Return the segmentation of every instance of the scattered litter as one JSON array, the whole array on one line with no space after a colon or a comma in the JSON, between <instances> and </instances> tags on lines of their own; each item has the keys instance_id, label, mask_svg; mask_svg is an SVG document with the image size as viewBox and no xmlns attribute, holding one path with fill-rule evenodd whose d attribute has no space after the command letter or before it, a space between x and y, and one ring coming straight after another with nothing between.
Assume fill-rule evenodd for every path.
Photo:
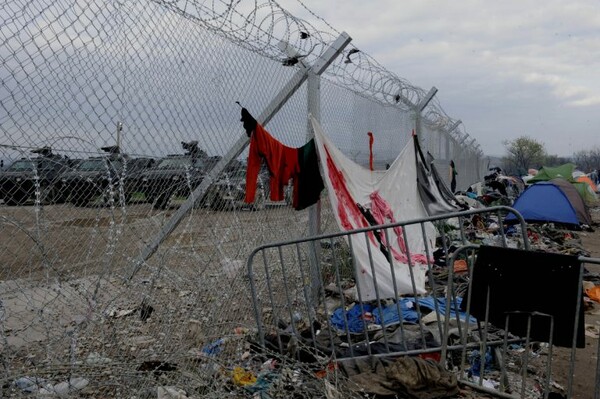
<instances>
[{"instance_id":1,"label":"scattered litter","mask_svg":"<svg viewBox=\"0 0 600 399\"><path fill-rule=\"evenodd\" d=\"M137 337L132 337L130 340L130 344L133 348L140 349L146 348L150 346L156 342L156 339L150 336L135 336Z\"/></svg>"},{"instance_id":2,"label":"scattered litter","mask_svg":"<svg viewBox=\"0 0 600 399\"><path fill-rule=\"evenodd\" d=\"M41 378L25 376L18 379L13 382L16 387L24 392L29 393L35 393L39 391L41 387L47 386L47 381Z\"/></svg>"},{"instance_id":3,"label":"scattered litter","mask_svg":"<svg viewBox=\"0 0 600 399\"><path fill-rule=\"evenodd\" d=\"M468 271L468 269L467 262L463 259L459 259L454 262L454 267L453 269L454 273L463 273Z\"/></svg>"},{"instance_id":4,"label":"scattered litter","mask_svg":"<svg viewBox=\"0 0 600 399\"><path fill-rule=\"evenodd\" d=\"M107 316L109 317L116 318L120 318L128 316L134 314L137 310L139 308L131 308L129 309L113 309L107 312Z\"/></svg>"},{"instance_id":5,"label":"scattered litter","mask_svg":"<svg viewBox=\"0 0 600 399\"><path fill-rule=\"evenodd\" d=\"M82 378L78 377L74 377L66 381L53 385L49 384L42 388L38 391L40 395L53 395L64 396L71 395L77 392L82 390L89 385L89 380Z\"/></svg>"},{"instance_id":6,"label":"scattered litter","mask_svg":"<svg viewBox=\"0 0 600 399\"><path fill-rule=\"evenodd\" d=\"M255 384L257 381L257 377L253 373L242 368L237 366L233 368L232 376L232 380L236 385L241 386L246 386Z\"/></svg>"},{"instance_id":7,"label":"scattered litter","mask_svg":"<svg viewBox=\"0 0 600 399\"><path fill-rule=\"evenodd\" d=\"M85 363L91 365L109 364L113 360L107 357L104 357L94 351L87 356Z\"/></svg>"},{"instance_id":8,"label":"scattered litter","mask_svg":"<svg viewBox=\"0 0 600 399\"><path fill-rule=\"evenodd\" d=\"M144 322L146 322L151 316L154 310L154 308L150 305L144 301L143 301L141 305L140 306L140 319Z\"/></svg>"},{"instance_id":9,"label":"scattered litter","mask_svg":"<svg viewBox=\"0 0 600 399\"><path fill-rule=\"evenodd\" d=\"M201 351L202 353L210 356L214 356L219 354L222 350L222 345L224 344L225 340L226 339L219 339L203 347Z\"/></svg>"},{"instance_id":10,"label":"scattered litter","mask_svg":"<svg viewBox=\"0 0 600 399\"><path fill-rule=\"evenodd\" d=\"M597 302L600 302L600 286L594 286L594 287L586 289L585 290L586 295L591 299Z\"/></svg>"},{"instance_id":11,"label":"scattered litter","mask_svg":"<svg viewBox=\"0 0 600 399\"><path fill-rule=\"evenodd\" d=\"M596 339L600 338L600 325L596 324L597 325L585 323L585 335L592 338Z\"/></svg>"},{"instance_id":12,"label":"scattered litter","mask_svg":"<svg viewBox=\"0 0 600 399\"><path fill-rule=\"evenodd\" d=\"M157 399L187 399L188 397L185 391L176 387L170 386L159 386L157 389Z\"/></svg>"},{"instance_id":13,"label":"scattered litter","mask_svg":"<svg viewBox=\"0 0 600 399\"><path fill-rule=\"evenodd\" d=\"M499 387L500 383L496 381L486 378L484 378L482 382L482 386L486 388L492 389L496 389ZM475 384L479 384L480 378L479 376L474 375L473 377L473 381Z\"/></svg>"}]
</instances>

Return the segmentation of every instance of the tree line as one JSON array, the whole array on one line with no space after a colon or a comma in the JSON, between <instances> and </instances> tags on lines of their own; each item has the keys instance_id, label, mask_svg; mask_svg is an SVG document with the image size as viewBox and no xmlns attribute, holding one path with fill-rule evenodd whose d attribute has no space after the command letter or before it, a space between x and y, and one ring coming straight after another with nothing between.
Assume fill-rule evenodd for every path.
<instances>
[{"instance_id":1,"label":"tree line","mask_svg":"<svg viewBox=\"0 0 600 399\"><path fill-rule=\"evenodd\" d=\"M502 160L502 167L506 174L523 176L527 174L530 168L538 169L544 166L557 166L569 162L575 163L578 169L588 173L594 170L600 170L600 147L596 147L589 149L576 152L570 157L561 157L557 155L548 154L545 148L545 144L542 142L527 136L523 136L512 140L505 140L503 143L506 149L506 154Z\"/></svg>"}]
</instances>

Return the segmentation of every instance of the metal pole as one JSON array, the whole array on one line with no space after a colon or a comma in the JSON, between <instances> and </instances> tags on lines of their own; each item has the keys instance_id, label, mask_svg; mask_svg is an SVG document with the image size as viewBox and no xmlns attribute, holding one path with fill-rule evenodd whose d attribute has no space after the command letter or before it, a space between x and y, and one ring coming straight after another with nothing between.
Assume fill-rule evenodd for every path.
<instances>
[{"instance_id":1,"label":"metal pole","mask_svg":"<svg viewBox=\"0 0 600 399\"><path fill-rule=\"evenodd\" d=\"M415 131L417 138L420 142L422 148L429 148L426 146L424 146L421 140L422 126L422 112L427 106L436 94L439 89L432 87L426 96L414 107L415 117Z\"/></svg>"},{"instance_id":2,"label":"metal pole","mask_svg":"<svg viewBox=\"0 0 600 399\"><path fill-rule=\"evenodd\" d=\"M137 273L144 263L158 248L163 241L172 233L182 220L193 207L197 201L203 198L211 184L215 181L221 172L235 159L240 155L249 143L249 137L244 133L214 167L210 170L201 183L167 222L149 244L144 247L128 278L129 280ZM343 32L330 46L314 64L311 68L301 67L273 99L257 119L262 125L266 125L301 86L307 78L310 71L318 75L322 74L352 40L348 34Z\"/></svg>"},{"instance_id":3,"label":"metal pole","mask_svg":"<svg viewBox=\"0 0 600 399\"><path fill-rule=\"evenodd\" d=\"M438 90L436 87L432 87L425 97L421 100L417 106L417 110L420 114L430 102L436 94Z\"/></svg>"},{"instance_id":4,"label":"metal pole","mask_svg":"<svg viewBox=\"0 0 600 399\"><path fill-rule=\"evenodd\" d=\"M444 140L446 136L445 132L443 131L442 130L438 136L437 145L437 152L435 156L435 158L440 159L442 156L443 151L444 153L444 146L445 142Z\"/></svg>"},{"instance_id":5,"label":"metal pole","mask_svg":"<svg viewBox=\"0 0 600 399\"><path fill-rule=\"evenodd\" d=\"M308 75L307 86L307 99L308 111L319 123L321 119L320 76L311 71ZM309 249L309 264L311 271L311 297L313 306L318 306L320 283L320 248L316 245L312 245ZM320 234L321 214L321 200L308 208L308 230L309 236L316 236ZM312 124L309 119L307 126L307 141L314 137L314 133L312 129ZM332 246L332 251L335 250Z\"/></svg>"},{"instance_id":6,"label":"metal pole","mask_svg":"<svg viewBox=\"0 0 600 399\"><path fill-rule=\"evenodd\" d=\"M117 123L116 140L116 144L119 149L120 151L121 149L121 136L123 125L124 124L120 121L118 122Z\"/></svg>"},{"instance_id":7,"label":"metal pole","mask_svg":"<svg viewBox=\"0 0 600 399\"><path fill-rule=\"evenodd\" d=\"M458 127L462 122L463 121L459 119L449 128L447 133L450 134L458 128Z\"/></svg>"}]
</instances>

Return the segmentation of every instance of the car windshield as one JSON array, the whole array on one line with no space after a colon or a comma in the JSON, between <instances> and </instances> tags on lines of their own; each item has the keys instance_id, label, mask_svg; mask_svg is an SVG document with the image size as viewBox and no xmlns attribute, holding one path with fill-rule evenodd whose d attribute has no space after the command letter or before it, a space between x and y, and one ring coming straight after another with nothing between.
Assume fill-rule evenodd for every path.
<instances>
[{"instance_id":1,"label":"car windshield","mask_svg":"<svg viewBox=\"0 0 600 399\"><path fill-rule=\"evenodd\" d=\"M15 162L6 170L9 171L33 171L34 169L34 163L33 161L25 160L20 160Z\"/></svg>"},{"instance_id":2,"label":"car windshield","mask_svg":"<svg viewBox=\"0 0 600 399\"><path fill-rule=\"evenodd\" d=\"M184 169L192 167L192 158L181 158L166 158L161 160L157 166L158 169Z\"/></svg>"},{"instance_id":3,"label":"car windshield","mask_svg":"<svg viewBox=\"0 0 600 399\"><path fill-rule=\"evenodd\" d=\"M108 160L102 159L90 159L82 161L77 167L77 170L82 171L106 171L106 166L105 162ZM109 161L113 168L117 170L121 168L121 161Z\"/></svg>"}]
</instances>

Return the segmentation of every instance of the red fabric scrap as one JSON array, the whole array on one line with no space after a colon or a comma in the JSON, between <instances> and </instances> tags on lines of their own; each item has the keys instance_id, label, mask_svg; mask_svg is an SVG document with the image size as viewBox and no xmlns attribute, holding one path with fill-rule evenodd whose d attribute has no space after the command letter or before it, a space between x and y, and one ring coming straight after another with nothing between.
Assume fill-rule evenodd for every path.
<instances>
[{"instance_id":1,"label":"red fabric scrap","mask_svg":"<svg viewBox=\"0 0 600 399\"><path fill-rule=\"evenodd\" d=\"M375 170L374 169L373 160L373 149L374 137L372 132L368 132L369 140L369 166L371 171Z\"/></svg>"},{"instance_id":2,"label":"red fabric scrap","mask_svg":"<svg viewBox=\"0 0 600 399\"><path fill-rule=\"evenodd\" d=\"M267 165L270 175L270 199L273 201L280 201L284 200L284 187L288 184L290 179L298 174L299 170L298 157L296 148L286 146L274 138L258 123L255 130L251 135L246 178L246 189L245 202L250 203L254 202L256 192L257 180L263 158Z\"/></svg>"}]
</instances>

